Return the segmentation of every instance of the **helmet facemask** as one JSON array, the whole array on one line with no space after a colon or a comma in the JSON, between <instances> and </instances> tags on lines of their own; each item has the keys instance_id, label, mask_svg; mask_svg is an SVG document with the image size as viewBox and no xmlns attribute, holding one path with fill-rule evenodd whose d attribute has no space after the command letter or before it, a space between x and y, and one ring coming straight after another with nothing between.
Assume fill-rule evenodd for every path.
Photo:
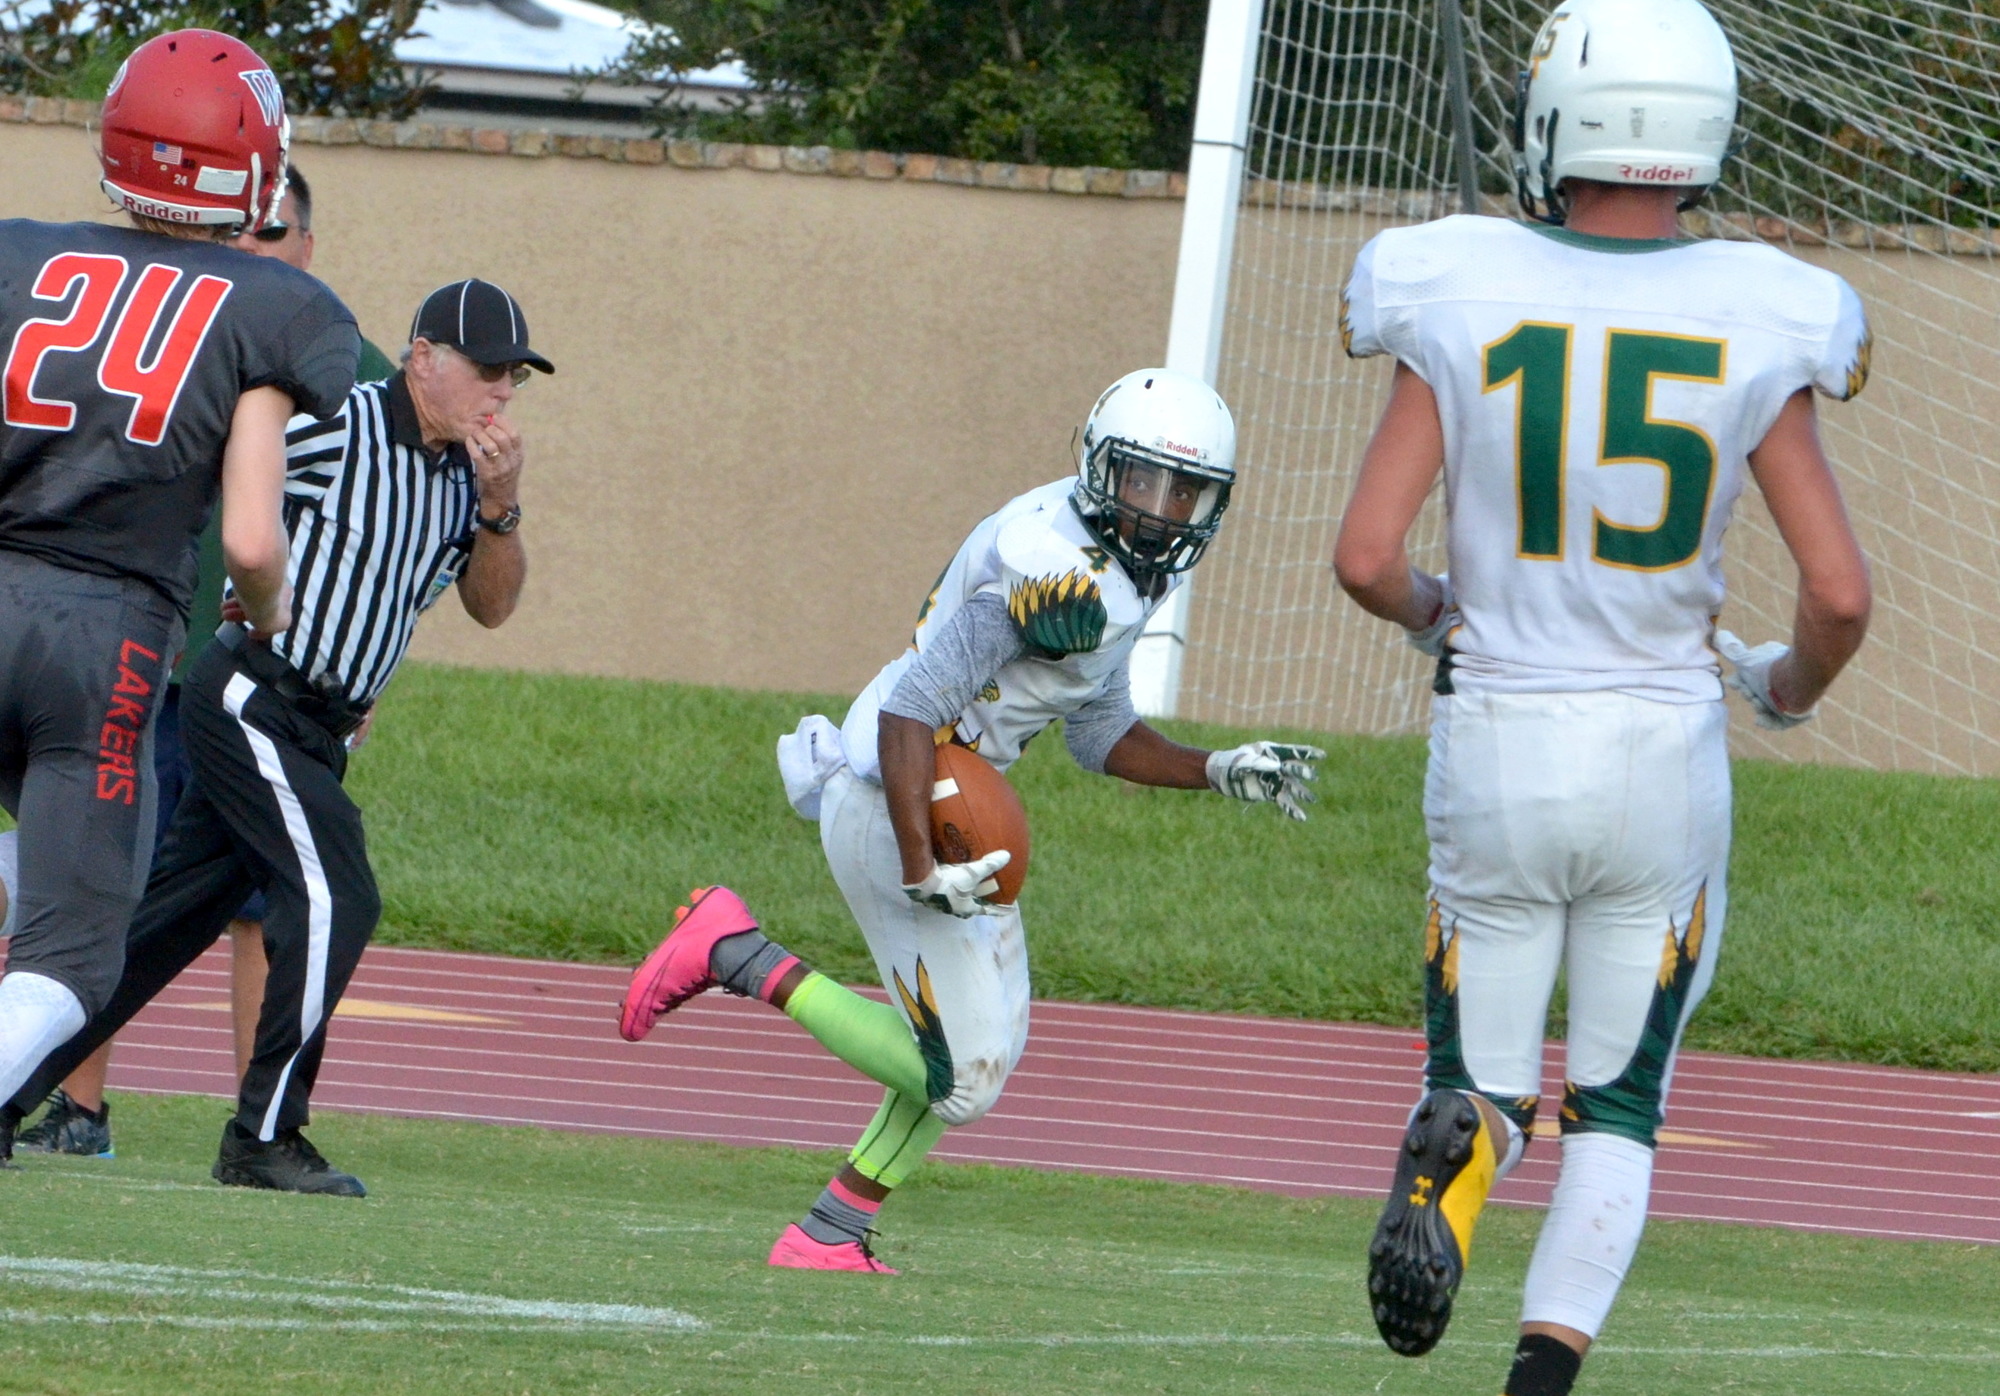
<instances>
[{"instance_id":1,"label":"helmet facemask","mask_svg":"<svg viewBox=\"0 0 2000 1396\"><path fill-rule=\"evenodd\" d=\"M1080 516L1101 545L1117 560L1143 593L1156 593L1166 577L1192 569L1216 535L1230 495L1235 473L1203 469L1192 462L1112 437L1104 437L1089 451L1074 499Z\"/></svg>"}]
</instances>

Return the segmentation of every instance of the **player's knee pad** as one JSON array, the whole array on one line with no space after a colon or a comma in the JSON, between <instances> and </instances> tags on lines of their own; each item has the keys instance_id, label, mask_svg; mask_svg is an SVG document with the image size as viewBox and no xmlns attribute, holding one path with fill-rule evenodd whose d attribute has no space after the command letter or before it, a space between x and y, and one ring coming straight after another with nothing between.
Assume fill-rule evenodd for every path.
<instances>
[{"instance_id":1,"label":"player's knee pad","mask_svg":"<svg viewBox=\"0 0 2000 1396\"><path fill-rule=\"evenodd\" d=\"M947 1125L958 1126L972 1123L981 1118L999 1101L1013 1064L1002 1056L982 1056L954 1065L953 1088L949 1094L931 1102L931 1111Z\"/></svg>"}]
</instances>

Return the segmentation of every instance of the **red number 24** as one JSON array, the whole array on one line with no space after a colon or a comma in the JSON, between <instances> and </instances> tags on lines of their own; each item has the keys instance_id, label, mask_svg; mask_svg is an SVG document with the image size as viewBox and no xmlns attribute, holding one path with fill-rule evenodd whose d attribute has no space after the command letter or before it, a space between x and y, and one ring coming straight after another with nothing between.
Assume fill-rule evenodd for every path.
<instances>
[{"instance_id":1,"label":"red number 24","mask_svg":"<svg viewBox=\"0 0 2000 1396\"><path fill-rule=\"evenodd\" d=\"M145 352L158 327L164 307L184 274L179 268L157 263L145 266L126 301L98 364L97 381L105 391L134 399L124 434L134 443L155 447L164 440L171 416L196 357L234 283L204 274L191 285L149 363ZM76 297L67 317L28 319L16 332L4 369L4 420L8 426L66 432L74 426L77 405L67 400L36 398L32 386L46 354L83 352L98 342L130 269L124 257L66 252L45 263L31 288L34 298L58 303Z\"/></svg>"}]
</instances>

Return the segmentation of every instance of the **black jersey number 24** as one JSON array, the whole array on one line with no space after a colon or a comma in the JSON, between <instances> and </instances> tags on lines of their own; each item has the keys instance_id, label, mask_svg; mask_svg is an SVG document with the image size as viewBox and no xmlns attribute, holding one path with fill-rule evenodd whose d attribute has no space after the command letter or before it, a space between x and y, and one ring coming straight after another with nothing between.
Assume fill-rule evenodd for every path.
<instances>
[{"instance_id":1,"label":"black jersey number 24","mask_svg":"<svg viewBox=\"0 0 2000 1396\"><path fill-rule=\"evenodd\" d=\"M158 332L165 307L184 274L180 268L153 262L139 273L99 356L95 380L105 392L134 399L123 433L132 443L157 447L165 439L172 414L198 353L234 283L212 275L199 275L189 288L162 337ZM30 292L36 299L58 303L75 300L66 317L28 319L17 330L7 355L4 372L4 421L11 427L63 432L74 428L78 404L60 398L35 396L35 380L48 354L85 352L100 343L132 268L123 256L70 252L51 257L36 276ZM158 342L149 360L147 349Z\"/></svg>"}]
</instances>

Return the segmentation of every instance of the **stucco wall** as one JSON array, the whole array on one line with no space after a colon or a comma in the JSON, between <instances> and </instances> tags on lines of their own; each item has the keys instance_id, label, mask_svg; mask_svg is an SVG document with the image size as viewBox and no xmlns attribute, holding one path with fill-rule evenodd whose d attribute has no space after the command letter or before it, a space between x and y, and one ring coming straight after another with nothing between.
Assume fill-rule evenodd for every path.
<instances>
[{"instance_id":1,"label":"stucco wall","mask_svg":"<svg viewBox=\"0 0 2000 1396\"><path fill-rule=\"evenodd\" d=\"M1181 207L1175 178L1155 173L992 165L919 157L320 122L303 123L298 156L315 182L320 273L355 306L365 332L392 351L424 291L468 273L495 279L519 295L560 375L533 383L519 401L532 452L524 495L533 574L522 612L500 633L482 633L448 601L421 628L416 654L461 662L789 689L853 690L902 645L921 595L967 526L1013 493L1067 471L1072 431L1104 383L1164 352ZM1844 228L1795 249L1850 278L1869 303L1877 334L1876 379L1858 404L1826 408L1824 429L1877 575L1878 608L1872 640L1813 726L1775 740L1738 723L1741 752L1937 771L2000 773L2000 655L1988 635L2000 558L2000 458L1989 443L2000 406L2000 362L1990 330L2000 309L2000 234ZM1338 289L1356 250L1384 221L1426 216L1400 198L1320 209L1314 189L1252 188L1240 238L1221 385L1240 417L1244 478L1222 539L1197 578L1182 712L1223 721L1373 732L1420 730L1429 695L1425 664L1334 591L1325 558L1387 375L1340 352ZM83 111L0 101L0 216L106 217ZM1724 619L1754 640L1787 634L1794 574L1752 489L1729 539L1731 603ZM1435 509L1415 541L1436 562Z\"/></svg>"},{"instance_id":2,"label":"stucco wall","mask_svg":"<svg viewBox=\"0 0 2000 1396\"><path fill-rule=\"evenodd\" d=\"M315 187L316 270L350 302L366 334L393 354L423 293L449 279L480 274L516 293L558 374L523 389L518 414L530 439L524 505L533 576L521 612L500 632L481 632L448 600L421 627L414 654L442 660L771 688L854 691L903 645L924 591L970 524L1015 492L1066 472L1071 434L1104 384L1164 353L1181 206L1176 199L1079 197L922 183L433 151L302 145L294 151ZM0 125L0 216L108 218L87 131L67 125Z\"/></svg>"}]
</instances>

